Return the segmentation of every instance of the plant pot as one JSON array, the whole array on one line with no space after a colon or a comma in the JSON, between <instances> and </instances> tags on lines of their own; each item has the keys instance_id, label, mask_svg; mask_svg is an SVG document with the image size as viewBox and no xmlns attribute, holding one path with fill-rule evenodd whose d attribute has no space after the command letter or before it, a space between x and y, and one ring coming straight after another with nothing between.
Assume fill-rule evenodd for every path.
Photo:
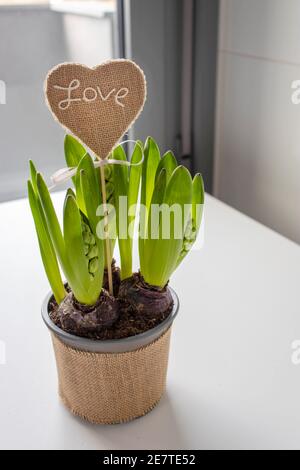
<instances>
[{"instance_id":1,"label":"plant pot","mask_svg":"<svg viewBox=\"0 0 300 470\"><path fill-rule=\"evenodd\" d=\"M171 313L163 322L152 329L143 333L123 339L101 341L80 337L67 333L55 325L49 317L48 306L52 293L48 294L42 306L42 317L51 333L57 366L59 389L59 394L63 402L71 412L93 423L104 424L112 424L126 422L144 415L153 409L160 399L165 389L168 362L171 327L179 308L179 302L176 293L171 289L174 305Z\"/></svg>"}]
</instances>

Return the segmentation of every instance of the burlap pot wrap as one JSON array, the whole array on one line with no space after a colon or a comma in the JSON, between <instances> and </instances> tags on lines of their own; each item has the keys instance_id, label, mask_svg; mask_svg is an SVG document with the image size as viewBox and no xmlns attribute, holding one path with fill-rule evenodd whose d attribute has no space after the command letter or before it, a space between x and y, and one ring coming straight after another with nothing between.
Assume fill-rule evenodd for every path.
<instances>
[{"instance_id":1,"label":"burlap pot wrap","mask_svg":"<svg viewBox=\"0 0 300 470\"><path fill-rule=\"evenodd\" d=\"M75 414L93 423L110 424L125 422L141 416L153 409L160 399L165 389L168 362L171 326L159 338L149 344L134 351L118 353L101 353L78 350L64 343L52 332L51 334L56 358L59 386L59 395L66 406Z\"/></svg>"}]
</instances>

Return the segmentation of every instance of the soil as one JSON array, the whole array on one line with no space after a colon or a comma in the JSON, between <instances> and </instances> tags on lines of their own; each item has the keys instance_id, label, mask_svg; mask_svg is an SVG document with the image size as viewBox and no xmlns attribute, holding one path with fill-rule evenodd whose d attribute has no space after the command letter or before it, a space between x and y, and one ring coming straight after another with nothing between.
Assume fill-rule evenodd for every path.
<instances>
[{"instance_id":1,"label":"soil","mask_svg":"<svg viewBox=\"0 0 300 470\"><path fill-rule=\"evenodd\" d=\"M124 302L120 302L120 310L119 319L111 326L107 328L102 328L102 330L97 332L91 332L84 334L77 333L77 336L82 336L97 340L107 340L124 338L136 335L147 331L153 328L162 322L166 318L168 317L171 312L172 308L158 316L152 318L143 316L143 314L134 312L132 308L127 306ZM58 314L58 306L53 296L49 304L49 315L52 321L60 328L62 328Z\"/></svg>"},{"instance_id":2,"label":"soil","mask_svg":"<svg viewBox=\"0 0 300 470\"><path fill-rule=\"evenodd\" d=\"M103 317L92 309L81 306L76 302L73 296L69 291L68 286L65 286L69 293L66 298L67 309L68 321L63 321L63 327L61 322L62 314L62 303L59 307L52 295L49 304L49 315L54 324L60 328L75 335L97 340L108 340L125 338L145 332L153 328L159 324L171 314L173 303L169 303L166 310L158 313L152 308L152 316L149 309L146 315L143 309L138 309L128 303L128 301L120 297L116 299L109 296L108 292L103 289L99 301L99 306L103 302L110 302L111 300L118 303L118 315L115 315L115 308L112 309L116 319L113 324L109 325L103 321ZM95 319L96 314L100 320L99 323L93 327L92 323ZM136 273L129 284L132 285L133 280L137 281ZM154 289L155 293L155 298L157 298L157 289ZM69 310L73 301L73 311ZM118 282L117 275L113 280ZM92 322L89 317L92 311ZM126 279L125 286L129 285ZM162 302L166 306L166 302ZM104 309L100 311L104 313ZM166 293L164 288L163 293ZM69 320L70 316L72 321Z\"/></svg>"}]
</instances>

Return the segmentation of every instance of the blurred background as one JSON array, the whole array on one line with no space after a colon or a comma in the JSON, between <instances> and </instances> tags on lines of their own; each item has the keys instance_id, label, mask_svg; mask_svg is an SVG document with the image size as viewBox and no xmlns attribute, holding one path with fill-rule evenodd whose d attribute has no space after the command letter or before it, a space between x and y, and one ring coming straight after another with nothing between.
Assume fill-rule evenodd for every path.
<instances>
[{"instance_id":1,"label":"blurred background","mask_svg":"<svg viewBox=\"0 0 300 470\"><path fill-rule=\"evenodd\" d=\"M42 172L49 176L56 170L64 166L63 143L64 133L54 121L44 103L43 83L48 70L59 62L73 61L92 66L111 58L124 57L133 59L145 70L148 86L148 99L143 112L130 135L142 139L151 134L158 142L163 151L171 148L182 162L196 172L202 172L209 193L298 243L300 242L300 222L298 204L300 197L300 143L298 137L300 121L300 107L292 103L292 82L300 79L300 0L26 0L0 0L0 202L25 196L28 159L32 158Z\"/></svg>"}]
</instances>

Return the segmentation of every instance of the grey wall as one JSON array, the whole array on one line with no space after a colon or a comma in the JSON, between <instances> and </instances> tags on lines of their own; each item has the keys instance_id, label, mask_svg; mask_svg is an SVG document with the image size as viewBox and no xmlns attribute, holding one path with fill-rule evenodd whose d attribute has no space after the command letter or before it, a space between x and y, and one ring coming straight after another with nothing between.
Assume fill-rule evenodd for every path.
<instances>
[{"instance_id":1,"label":"grey wall","mask_svg":"<svg viewBox=\"0 0 300 470\"><path fill-rule=\"evenodd\" d=\"M136 61L143 69L146 74L148 94L145 107L134 127L134 138L145 139L149 134L155 138L163 151L170 149L177 152L177 142L176 137L180 131L180 92L181 70L181 13L182 9L181 0L125 0L126 38L125 37L126 56Z\"/></svg>"},{"instance_id":2,"label":"grey wall","mask_svg":"<svg viewBox=\"0 0 300 470\"><path fill-rule=\"evenodd\" d=\"M219 0L195 0L194 5L195 12L194 25L194 79L193 102L193 169L198 172L202 173L204 179L206 191L212 192L213 176L214 143L215 121L216 70L217 62L218 30Z\"/></svg>"},{"instance_id":3,"label":"grey wall","mask_svg":"<svg viewBox=\"0 0 300 470\"><path fill-rule=\"evenodd\" d=\"M146 75L148 86L148 98L143 112L134 127L136 138L144 138L148 135L152 135L159 143L163 151L169 148L176 152L177 157L181 157L181 112L182 94L191 92L187 89L182 90L181 84L184 61L182 55L183 43L183 0L127 0L125 2L127 16L125 16L128 32L126 39L126 53L142 66ZM192 73L193 78L192 103L192 126L190 130L192 137L192 163L189 159L182 162L189 167L195 172L201 171L204 177L206 189L211 192L212 184L214 145L214 124L217 48L218 24L218 10L219 0L194 0L194 32L193 59L194 65Z\"/></svg>"},{"instance_id":4,"label":"grey wall","mask_svg":"<svg viewBox=\"0 0 300 470\"><path fill-rule=\"evenodd\" d=\"M40 170L48 176L57 169L64 166L63 145L64 133L53 119L44 103L43 83L48 70L59 62L70 61L82 62L88 65L94 65L113 56L113 40L112 21L110 17L99 18L54 12L44 7L11 7L0 7L0 79L6 83L7 93L5 105L0 104L0 143L1 147L0 158L0 201L22 196L26 193L27 164L29 157L33 159Z\"/></svg>"}]
</instances>

